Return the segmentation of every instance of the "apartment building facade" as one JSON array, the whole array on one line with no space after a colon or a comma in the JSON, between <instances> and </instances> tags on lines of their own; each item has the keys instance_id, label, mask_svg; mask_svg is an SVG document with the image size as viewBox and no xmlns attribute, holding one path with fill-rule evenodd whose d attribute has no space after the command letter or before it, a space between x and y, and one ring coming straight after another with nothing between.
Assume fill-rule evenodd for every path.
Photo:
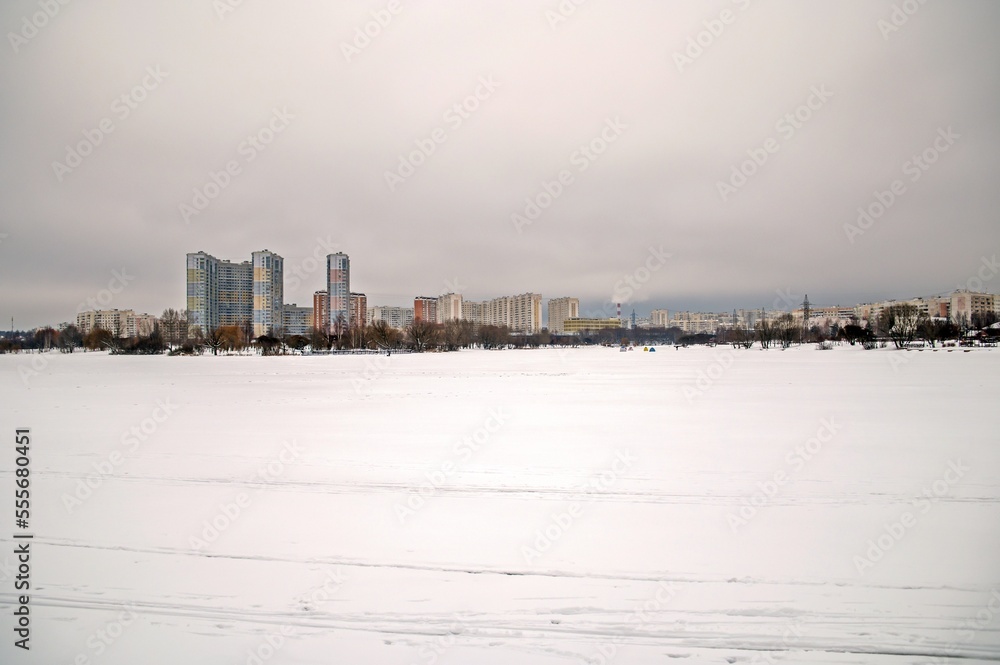
<instances>
[{"instance_id":1,"label":"apartment building facade","mask_svg":"<svg viewBox=\"0 0 1000 665\"><path fill-rule=\"evenodd\" d=\"M254 336L259 336L273 333L282 326L284 306L283 299L283 258L267 249L253 252L252 256L253 274L253 310L252 315Z\"/></svg>"},{"instance_id":2,"label":"apartment building facade","mask_svg":"<svg viewBox=\"0 0 1000 665\"><path fill-rule=\"evenodd\" d=\"M350 293L350 321L352 326L363 326L367 320L367 296L363 293Z\"/></svg>"},{"instance_id":3,"label":"apartment building facade","mask_svg":"<svg viewBox=\"0 0 1000 665\"><path fill-rule=\"evenodd\" d=\"M341 253L327 255L327 258L328 327L329 331L335 330L337 325L341 325L346 329L351 325L350 288L350 261L348 255Z\"/></svg>"},{"instance_id":4,"label":"apartment building facade","mask_svg":"<svg viewBox=\"0 0 1000 665\"><path fill-rule=\"evenodd\" d=\"M580 313L579 309L580 303L578 298L570 297L561 297L548 300L548 306L547 327L550 332L555 333L561 333L565 332L564 325L565 320L572 318L580 318Z\"/></svg>"},{"instance_id":5,"label":"apartment building facade","mask_svg":"<svg viewBox=\"0 0 1000 665\"><path fill-rule=\"evenodd\" d=\"M463 299L460 294L448 293L438 297L436 303L435 320L438 323L444 323L448 321L461 319L463 313L462 309Z\"/></svg>"},{"instance_id":6,"label":"apartment building facade","mask_svg":"<svg viewBox=\"0 0 1000 665\"><path fill-rule=\"evenodd\" d=\"M433 322L437 322L437 311L438 299L434 297L422 296L418 296L414 298L414 320Z\"/></svg>"}]
</instances>

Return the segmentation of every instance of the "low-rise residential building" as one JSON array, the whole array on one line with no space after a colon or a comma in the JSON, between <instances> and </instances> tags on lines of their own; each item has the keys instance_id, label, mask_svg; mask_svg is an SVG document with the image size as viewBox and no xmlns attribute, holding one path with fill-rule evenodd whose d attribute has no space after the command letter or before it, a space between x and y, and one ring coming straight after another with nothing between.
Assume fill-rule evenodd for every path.
<instances>
[{"instance_id":1,"label":"low-rise residential building","mask_svg":"<svg viewBox=\"0 0 1000 665\"><path fill-rule=\"evenodd\" d=\"M377 321L382 321L394 328L402 329L411 324L414 319L414 309L395 306L374 306L369 309L369 323L373 323Z\"/></svg>"},{"instance_id":2,"label":"low-rise residential building","mask_svg":"<svg viewBox=\"0 0 1000 665\"><path fill-rule=\"evenodd\" d=\"M313 325L314 317L314 311L312 307L300 307L293 303L290 305L285 305L283 309L282 324L282 330L285 335L298 335L305 336L309 334Z\"/></svg>"},{"instance_id":3,"label":"low-rise residential building","mask_svg":"<svg viewBox=\"0 0 1000 665\"><path fill-rule=\"evenodd\" d=\"M151 334L158 320L155 316L147 314L137 314L131 309L124 310L113 309L109 310L89 310L78 313L76 317L76 328L85 335L98 328L109 332L117 337L126 338Z\"/></svg>"}]
</instances>

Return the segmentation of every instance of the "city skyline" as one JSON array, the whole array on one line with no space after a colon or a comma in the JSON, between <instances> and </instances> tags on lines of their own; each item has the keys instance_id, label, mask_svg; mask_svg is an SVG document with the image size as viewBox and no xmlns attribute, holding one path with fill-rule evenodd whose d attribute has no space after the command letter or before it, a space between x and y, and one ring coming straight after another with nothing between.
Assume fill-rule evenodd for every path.
<instances>
[{"instance_id":1,"label":"city skyline","mask_svg":"<svg viewBox=\"0 0 1000 665\"><path fill-rule=\"evenodd\" d=\"M597 310L580 310L580 299L569 295L544 298L541 294L531 292L476 301L452 292L434 296L413 296L413 307L375 304L369 310L367 294L351 291L350 255L340 252L325 256L327 289L313 292L311 307L284 302L284 258L266 249L252 252L252 261L234 262L220 259L203 251L186 254L187 327L204 335L221 326L252 327L253 336L281 333L304 335L315 329L328 333L381 321L400 329L418 320L442 324L454 319L503 326L517 332L577 332L597 327L649 327L676 328L686 333L713 333L726 328L753 327L758 319L770 318L785 312L826 325L879 319L881 310L892 304L911 304L925 316L969 323L975 314L1000 315L1000 297L982 291L991 266L985 261L980 276L946 295L929 295L847 305L810 302L807 294L799 304L791 292L780 293L770 307L751 308L735 307L730 312L651 309L647 316L628 310L627 303L607 301ZM97 320L115 321L118 330L139 325L132 320L125 324L118 309L91 311L76 315L78 328L90 330ZM650 276L637 271L633 280L627 280L627 288L640 289ZM305 275L291 275L292 280L303 280ZM656 262L647 262L650 271Z\"/></svg>"}]
</instances>

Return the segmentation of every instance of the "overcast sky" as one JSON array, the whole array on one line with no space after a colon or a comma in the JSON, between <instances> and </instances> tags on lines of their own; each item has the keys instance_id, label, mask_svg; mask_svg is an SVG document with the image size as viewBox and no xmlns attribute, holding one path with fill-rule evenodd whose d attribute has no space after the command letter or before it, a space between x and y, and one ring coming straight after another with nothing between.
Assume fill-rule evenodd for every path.
<instances>
[{"instance_id":1,"label":"overcast sky","mask_svg":"<svg viewBox=\"0 0 1000 665\"><path fill-rule=\"evenodd\" d=\"M826 305L933 294L963 286L997 253L1000 156L1000 4L990 0L895 4L889 1L718 0L713 2L613 1L395 2L244 1L51 3L49 18L38 1L7 0L0 9L4 43L0 49L0 326L23 328L72 320L81 302L103 297L109 306L156 313L185 305L184 254L199 250L238 261L265 247L286 258L286 302L308 303L325 278L308 258L339 250L352 257L352 290L367 292L370 304L412 304L412 297L456 290L473 299L525 292L579 296L590 314L616 298L643 315L653 307L707 309L782 305L780 293ZM880 210L885 214L858 225L858 207ZM989 267L985 289L1000 292L1000 277Z\"/></svg>"}]
</instances>

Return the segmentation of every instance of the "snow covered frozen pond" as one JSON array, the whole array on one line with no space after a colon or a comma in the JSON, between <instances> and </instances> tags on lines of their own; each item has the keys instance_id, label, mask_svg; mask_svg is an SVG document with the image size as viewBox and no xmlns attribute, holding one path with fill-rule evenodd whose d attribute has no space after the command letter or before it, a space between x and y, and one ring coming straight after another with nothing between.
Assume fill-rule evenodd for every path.
<instances>
[{"instance_id":1,"label":"snow covered frozen pond","mask_svg":"<svg viewBox=\"0 0 1000 665\"><path fill-rule=\"evenodd\" d=\"M0 420L7 445L0 461L4 518L0 600L5 605L0 662L50 664L221 663L482 664L667 663L983 663L1000 661L1000 349L917 351L794 348L787 351L659 347L656 354L599 348L352 357L110 357L103 354L0 356ZM13 439L15 426L32 428L32 651L14 649Z\"/></svg>"}]
</instances>

